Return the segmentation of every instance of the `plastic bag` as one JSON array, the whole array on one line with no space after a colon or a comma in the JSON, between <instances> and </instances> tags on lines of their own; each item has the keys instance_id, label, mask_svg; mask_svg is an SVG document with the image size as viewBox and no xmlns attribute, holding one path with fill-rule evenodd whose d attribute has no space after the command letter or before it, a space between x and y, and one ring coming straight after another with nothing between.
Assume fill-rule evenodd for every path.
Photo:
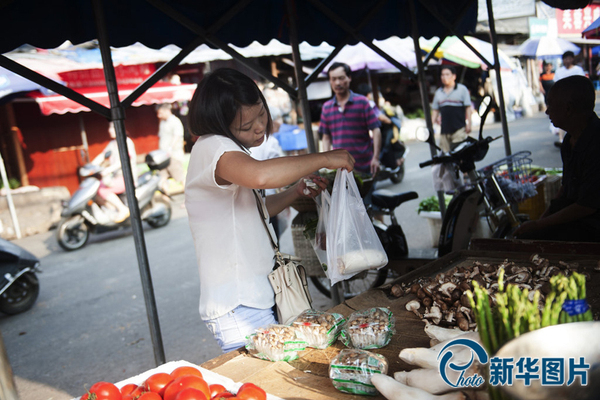
<instances>
[{"instance_id":1,"label":"plastic bag","mask_svg":"<svg viewBox=\"0 0 600 400\"><path fill-rule=\"evenodd\" d=\"M310 309L299 315L292 325L296 328L298 335L306 341L308 347L320 349L324 349L328 347L336 340L345 321L344 317L340 314L326 312Z\"/></svg>"},{"instance_id":2,"label":"plastic bag","mask_svg":"<svg viewBox=\"0 0 600 400\"><path fill-rule=\"evenodd\" d=\"M328 269L327 262L327 232L326 230L331 201L331 197L328 191L324 190L319 196L320 203L319 201L317 201L318 213L318 221L315 233L314 239L310 241L320 263L326 274Z\"/></svg>"},{"instance_id":3,"label":"plastic bag","mask_svg":"<svg viewBox=\"0 0 600 400\"><path fill-rule=\"evenodd\" d=\"M298 352L303 351L306 347L306 342L297 337L295 328L285 325L272 324L265 327L257 329L256 332L246 337L246 348L251 355L258 358L269 361L290 361L298 358Z\"/></svg>"},{"instance_id":4,"label":"plastic bag","mask_svg":"<svg viewBox=\"0 0 600 400\"><path fill-rule=\"evenodd\" d=\"M341 341L348 347L360 349L371 349L380 348L386 346L390 341L395 332L395 319L392 313L389 309L381 307L377 307L369 309L356 311L349 315L343 327L340 337Z\"/></svg>"},{"instance_id":5,"label":"plastic bag","mask_svg":"<svg viewBox=\"0 0 600 400\"><path fill-rule=\"evenodd\" d=\"M387 264L388 258L367 213L353 175L345 170L339 169L336 175L331 198L331 202L326 230L327 234L327 273L332 285L340 281L348 279L360 272L371 269L379 269Z\"/></svg>"},{"instance_id":6,"label":"plastic bag","mask_svg":"<svg viewBox=\"0 0 600 400\"><path fill-rule=\"evenodd\" d=\"M382 355L363 350L348 349L344 349L330 362L329 375L334 387L340 391L347 393L365 395L377 395L378 391L371 383L371 377L376 374L387 374L388 368L388 360Z\"/></svg>"}]
</instances>

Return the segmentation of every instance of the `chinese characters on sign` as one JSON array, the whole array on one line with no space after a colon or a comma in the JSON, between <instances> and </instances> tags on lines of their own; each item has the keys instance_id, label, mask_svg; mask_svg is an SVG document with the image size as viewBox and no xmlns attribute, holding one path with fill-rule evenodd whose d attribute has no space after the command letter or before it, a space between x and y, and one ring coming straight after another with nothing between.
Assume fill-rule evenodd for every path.
<instances>
[{"instance_id":1,"label":"chinese characters on sign","mask_svg":"<svg viewBox=\"0 0 600 400\"><path fill-rule=\"evenodd\" d=\"M581 32L586 28L594 21L600 17L600 5L590 5L582 9L566 10L556 9L556 16L558 27L558 34L561 35L571 34L580 36Z\"/></svg>"}]
</instances>

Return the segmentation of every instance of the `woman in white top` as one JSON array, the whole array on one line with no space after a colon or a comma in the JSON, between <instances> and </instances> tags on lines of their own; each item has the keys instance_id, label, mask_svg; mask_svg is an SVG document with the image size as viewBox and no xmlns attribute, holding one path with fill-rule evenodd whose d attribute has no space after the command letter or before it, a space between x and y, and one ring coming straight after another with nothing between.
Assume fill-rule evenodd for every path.
<instances>
[{"instance_id":1,"label":"woman in white top","mask_svg":"<svg viewBox=\"0 0 600 400\"><path fill-rule=\"evenodd\" d=\"M246 336L259 327L276 322L273 314L274 294L267 277L274 265L273 251L259 212L252 189L280 188L293 184L288 190L266 197L265 202L270 217L276 215L308 190L309 196L313 197L326 187L326 181L312 173L322 168L353 170L353 157L345 150L257 161L250 156L248 150L263 143L271 132L272 122L266 101L254 81L236 70L223 68L215 71L205 77L199 85L190 104L190 131L199 137L192 150L186 179L185 198L200 274L200 315L217 340L224 352L243 346ZM302 177L310 177L318 186L317 191L306 187Z\"/></svg>"}]
</instances>

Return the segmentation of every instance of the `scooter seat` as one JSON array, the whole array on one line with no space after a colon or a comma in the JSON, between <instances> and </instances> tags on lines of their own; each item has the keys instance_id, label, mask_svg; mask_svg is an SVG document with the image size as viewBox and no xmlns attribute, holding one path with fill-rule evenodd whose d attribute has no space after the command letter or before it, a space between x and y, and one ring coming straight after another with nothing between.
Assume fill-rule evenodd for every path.
<instances>
[{"instance_id":1,"label":"scooter seat","mask_svg":"<svg viewBox=\"0 0 600 400\"><path fill-rule=\"evenodd\" d=\"M372 203L377 207L390 210L394 209L404 202L418 198L418 194L413 191L401 193L396 193L383 189L372 192Z\"/></svg>"}]
</instances>

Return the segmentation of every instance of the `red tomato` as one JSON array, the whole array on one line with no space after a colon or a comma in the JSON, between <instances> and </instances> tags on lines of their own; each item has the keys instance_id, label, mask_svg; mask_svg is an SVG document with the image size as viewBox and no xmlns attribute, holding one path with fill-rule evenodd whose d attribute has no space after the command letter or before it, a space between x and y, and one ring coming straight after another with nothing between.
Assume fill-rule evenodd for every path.
<instances>
[{"instance_id":1,"label":"red tomato","mask_svg":"<svg viewBox=\"0 0 600 400\"><path fill-rule=\"evenodd\" d=\"M166 373L157 373L147 378L143 385L146 390L152 392L157 393L163 397L166 386L174 380L172 376Z\"/></svg>"},{"instance_id":2,"label":"red tomato","mask_svg":"<svg viewBox=\"0 0 600 400\"><path fill-rule=\"evenodd\" d=\"M266 395L265 391L260 388L256 386L248 386L244 388L240 388L237 394L237 398L247 400L266 400Z\"/></svg>"},{"instance_id":3,"label":"red tomato","mask_svg":"<svg viewBox=\"0 0 600 400\"><path fill-rule=\"evenodd\" d=\"M121 400L122 396L120 391L114 384L107 382L98 382L94 384L84 396L82 396L81 400L86 400L90 399L99 400Z\"/></svg>"},{"instance_id":4,"label":"red tomato","mask_svg":"<svg viewBox=\"0 0 600 400\"><path fill-rule=\"evenodd\" d=\"M235 395L227 391L223 391L223 392L216 394L218 395L213 396L211 400L218 400L228 398L235 398Z\"/></svg>"},{"instance_id":5,"label":"red tomato","mask_svg":"<svg viewBox=\"0 0 600 400\"><path fill-rule=\"evenodd\" d=\"M189 366L181 366L183 367L179 367L172 371L170 375L175 379L176 378L182 376L189 375L193 375L197 376L201 378L203 377L201 372L196 368Z\"/></svg>"},{"instance_id":6,"label":"red tomato","mask_svg":"<svg viewBox=\"0 0 600 400\"><path fill-rule=\"evenodd\" d=\"M166 388L163 396L164 400L174 400L178 392L184 389L189 387L197 389L203 392L206 398L210 400L210 392L208 384L201 378L197 376L189 375L184 375L173 380Z\"/></svg>"},{"instance_id":7,"label":"red tomato","mask_svg":"<svg viewBox=\"0 0 600 400\"><path fill-rule=\"evenodd\" d=\"M120 391L123 396L126 395L131 394L134 390L138 388L138 385L134 384L127 384L120 388Z\"/></svg>"},{"instance_id":8,"label":"red tomato","mask_svg":"<svg viewBox=\"0 0 600 400\"><path fill-rule=\"evenodd\" d=\"M263 389L252 383L244 383L239 389L237 394L237 398L248 400L266 400L266 393Z\"/></svg>"},{"instance_id":9,"label":"red tomato","mask_svg":"<svg viewBox=\"0 0 600 400\"><path fill-rule=\"evenodd\" d=\"M152 392L145 392L145 393L141 395L142 396L136 398L136 400L162 400L162 398L158 393Z\"/></svg>"},{"instance_id":10,"label":"red tomato","mask_svg":"<svg viewBox=\"0 0 600 400\"><path fill-rule=\"evenodd\" d=\"M211 398L222 392L226 392L226 388L222 385L218 384L211 384L213 385L209 385L210 394Z\"/></svg>"},{"instance_id":11,"label":"red tomato","mask_svg":"<svg viewBox=\"0 0 600 400\"><path fill-rule=\"evenodd\" d=\"M193 388L190 387L183 389L176 394L175 400L209 400L204 393L200 390Z\"/></svg>"}]
</instances>

